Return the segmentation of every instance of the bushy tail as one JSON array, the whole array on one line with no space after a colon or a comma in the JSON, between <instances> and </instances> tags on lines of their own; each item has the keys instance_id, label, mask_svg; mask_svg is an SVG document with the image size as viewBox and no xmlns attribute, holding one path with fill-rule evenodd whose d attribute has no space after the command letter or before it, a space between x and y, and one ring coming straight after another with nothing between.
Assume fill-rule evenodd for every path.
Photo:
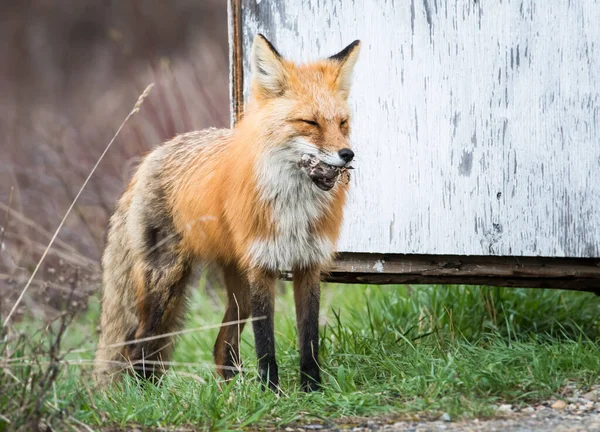
<instances>
[{"instance_id":1,"label":"bushy tail","mask_svg":"<svg viewBox=\"0 0 600 432\"><path fill-rule=\"evenodd\" d=\"M135 335L139 322L135 295L136 291L134 269L134 260L130 244L128 244L123 212L119 209L112 218L103 259L103 285L101 315L101 332L96 354L94 368L94 374L97 381L102 382L110 381L115 373L126 368L128 360L126 342L135 339Z\"/></svg>"},{"instance_id":2,"label":"bushy tail","mask_svg":"<svg viewBox=\"0 0 600 432\"><path fill-rule=\"evenodd\" d=\"M191 267L191 261L180 248L180 236L173 230L168 212L161 200L161 195L151 181L145 181L127 190L111 220L107 242L103 257L103 288L101 323L101 334L95 362L95 377L101 382L110 381L122 369L129 369L147 378L159 376L165 369L164 362L169 360L173 350L173 337L159 337L180 329L185 308L186 287Z\"/></svg>"}]
</instances>

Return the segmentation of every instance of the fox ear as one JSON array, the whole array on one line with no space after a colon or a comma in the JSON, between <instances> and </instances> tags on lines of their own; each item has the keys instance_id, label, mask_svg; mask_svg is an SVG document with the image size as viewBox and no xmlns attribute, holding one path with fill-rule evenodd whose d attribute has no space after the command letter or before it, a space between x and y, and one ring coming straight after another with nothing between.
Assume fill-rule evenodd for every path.
<instances>
[{"instance_id":1,"label":"fox ear","mask_svg":"<svg viewBox=\"0 0 600 432\"><path fill-rule=\"evenodd\" d=\"M346 98L348 97L352 80L352 73L360 51L360 40L355 40L340 52L328 58L328 59L337 63L339 68L336 80L337 90Z\"/></svg>"},{"instance_id":2,"label":"fox ear","mask_svg":"<svg viewBox=\"0 0 600 432\"><path fill-rule=\"evenodd\" d=\"M281 95L285 89L286 81L286 71L281 56L274 47L262 34L258 34L254 40L252 48L251 61L252 83L253 91L259 93L256 95L265 98L275 97Z\"/></svg>"}]
</instances>

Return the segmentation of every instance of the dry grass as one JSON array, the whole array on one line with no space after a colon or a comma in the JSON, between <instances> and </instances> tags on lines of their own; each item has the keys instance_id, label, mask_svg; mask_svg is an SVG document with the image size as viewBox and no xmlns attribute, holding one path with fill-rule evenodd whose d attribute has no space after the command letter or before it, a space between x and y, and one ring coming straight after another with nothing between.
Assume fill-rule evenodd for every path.
<instances>
[{"instance_id":1,"label":"dry grass","mask_svg":"<svg viewBox=\"0 0 600 432\"><path fill-rule=\"evenodd\" d=\"M115 141L121 131L130 118L139 112L144 101L149 95L154 84L149 84L139 97L133 108L123 121L110 141L106 146L104 150L92 168L67 210L50 240L19 296L4 321L3 327L7 326L11 318L39 270L50 249L53 245L61 229L77 202L82 193L100 164Z\"/></svg>"},{"instance_id":2,"label":"dry grass","mask_svg":"<svg viewBox=\"0 0 600 432\"><path fill-rule=\"evenodd\" d=\"M77 314L73 307L81 303L72 301L79 282L78 271L69 290L65 308L56 319L58 326L52 324L46 325L47 339L36 343L31 343L27 333L19 333L12 337L11 319L35 278L50 249L53 245L61 229L93 175L129 119L139 113L142 105L149 95L154 84L149 84L138 98L134 106L119 127L92 168L67 209L57 228L51 237L28 280L3 322L0 335L1 366L4 374L13 379L12 388L10 384L1 389L6 394L21 394L20 398L13 399L3 404L11 413L12 420L3 415L3 420L13 428L36 431L50 428L49 423L52 419L47 410L47 405L53 406L47 399L48 392L54 386L62 366L66 363L64 359L65 354L61 354L61 345L67 329ZM11 195L7 209L4 227L9 219L12 201L12 188ZM15 374L10 371L16 366L21 366L20 373ZM3 229L0 244L0 251L4 240L5 229ZM64 413L56 408L59 412L59 419L62 419ZM21 353L25 356L15 358L15 353Z\"/></svg>"},{"instance_id":3,"label":"dry grass","mask_svg":"<svg viewBox=\"0 0 600 432\"><path fill-rule=\"evenodd\" d=\"M139 95L149 81L157 84L140 114L127 124L77 202L50 250L34 286L24 299L30 309L42 314L46 307L35 307L46 302L58 307L64 300L66 290L49 287L43 281L59 282L54 273L65 273L61 277L67 282L78 268L87 291L95 291L105 230L116 199L122 192L136 164L142 156L177 133L212 126L228 126L228 84L226 4L219 0L194 0L108 2L56 0L0 4L0 39L16 43L0 44L0 56L10 61L0 63L0 136L3 154L0 166L0 214L10 216L2 228L3 243L0 250L0 290L7 293L0 301L0 312L6 317L65 213L119 123L128 113L130 101ZM11 190L14 190L10 212L6 214Z\"/></svg>"},{"instance_id":4,"label":"dry grass","mask_svg":"<svg viewBox=\"0 0 600 432\"><path fill-rule=\"evenodd\" d=\"M64 334L82 325L68 325L87 308L87 298L97 291L100 257L106 225L116 199L121 193L140 157L179 132L228 124L228 107L225 3L219 0L205 0L107 2L55 0L0 4L0 38L8 43L0 44L0 56L10 61L0 63L0 136L3 156L0 162L0 223L0 317L4 324L0 330L0 393L11 396L1 404L0 430L50 430L60 423L79 430L90 428L70 415L57 393L56 381L66 366L73 363L62 350ZM147 82L156 82L155 92L144 102L144 110L113 137L115 125L127 115L128 107ZM139 111L141 99L127 118Z\"/></svg>"},{"instance_id":5,"label":"dry grass","mask_svg":"<svg viewBox=\"0 0 600 432\"><path fill-rule=\"evenodd\" d=\"M102 249L104 231L116 197L121 193L136 161L148 151L180 132L212 126L226 126L228 122L228 78L225 3L217 0L199 2L179 0L167 3L154 1L110 2L106 6L90 1L25 2L0 5L0 37L5 41L14 40L16 44L1 44L0 56L11 61L0 64L0 134L3 152L0 168L0 202L7 204L11 188L15 188L13 210L29 218L44 231L53 231L113 132L112 128L128 114L128 102L139 95L148 82L156 82L154 94L148 100L143 114L125 128L112 153L102 165L61 234L60 239L87 258L97 260ZM0 270L17 272L40 253L31 243L46 243L43 234L16 218L11 218L4 252Z\"/></svg>"}]
</instances>

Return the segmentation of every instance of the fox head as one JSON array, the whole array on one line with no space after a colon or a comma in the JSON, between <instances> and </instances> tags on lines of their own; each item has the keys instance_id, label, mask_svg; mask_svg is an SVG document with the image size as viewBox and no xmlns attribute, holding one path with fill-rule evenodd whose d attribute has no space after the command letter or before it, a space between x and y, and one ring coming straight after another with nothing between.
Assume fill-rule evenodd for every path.
<instances>
[{"instance_id":1,"label":"fox head","mask_svg":"<svg viewBox=\"0 0 600 432\"><path fill-rule=\"evenodd\" d=\"M353 70L360 50L360 41L356 40L338 53L330 57L307 64L297 64L283 58L274 47L264 36L259 34L255 37L252 49L251 60L252 81L251 85L253 114L258 116L261 127L266 128L269 143L281 150L291 159L300 158L304 155L334 167L344 167L352 161L354 154L350 147L349 137L350 129L350 114L348 102Z\"/></svg>"}]
</instances>

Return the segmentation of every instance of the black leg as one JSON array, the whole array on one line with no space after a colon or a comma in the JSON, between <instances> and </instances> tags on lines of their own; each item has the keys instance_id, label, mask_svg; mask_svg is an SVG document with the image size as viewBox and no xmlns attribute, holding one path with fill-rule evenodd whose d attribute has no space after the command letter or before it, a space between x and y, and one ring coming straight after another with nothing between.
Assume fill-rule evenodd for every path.
<instances>
[{"instance_id":1,"label":"black leg","mask_svg":"<svg viewBox=\"0 0 600 432\"><path fill-rule=\"evenodd\" d=\"M217 366L217 372L224 378L228 380L234 377L241 367L241 362L239 350L239 341L246 322L239 322L241 323L221 327L213 351L215 362ZM247 320L251 312L250 305L250 294L247 282L237 268L232 266L226 266L224 269L224 275L225 283L228 293L228 303L223 320L224 323Z\"/></svg>"},{"instance_id":2,"label":"black leg","mask_svg":"<svg viewBox=\"0 0 600 432\"><path fill-rule=\"evenodd\" d=\"M318 390L321 382L318 358L319 342L318 326L319 322L320 292L320 272L317 268L308 270L298 270L294 271L294 292L299 340L300 356L301 385L303 390L308 392Z\"/></svg>"},{"instance_id":3,"label":"black leg","mask_svg":"<svg viewBox=\"0 0 600 432\"><path fill-rule=\"evenodd\" d=\"M251 295L251 306L253 318L261 318L252 322L255 338L256 350L258 361L258 372L263 385L268 383L269 388L277 391L279 386L278 371L275 354L274 323L273 319L274 313L274 297L275 277L273 273L260 270L252 270L249 275L249 279Z\"/></svg>"}]
</instances>

